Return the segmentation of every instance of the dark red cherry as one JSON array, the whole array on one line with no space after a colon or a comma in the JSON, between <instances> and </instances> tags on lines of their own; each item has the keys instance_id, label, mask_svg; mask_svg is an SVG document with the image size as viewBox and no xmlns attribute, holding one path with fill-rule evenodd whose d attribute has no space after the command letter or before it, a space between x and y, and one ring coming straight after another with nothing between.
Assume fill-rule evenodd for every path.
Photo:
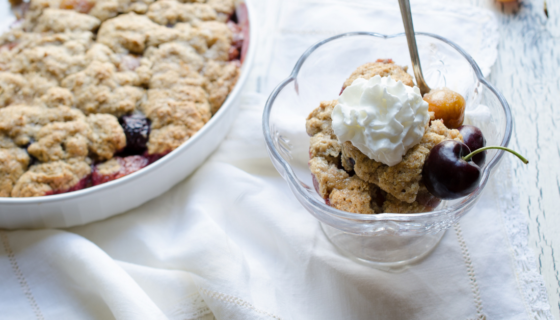
<instances>
[{"instance_id":1,"label":"dark red cherry","mask_svg":"<svg viewBox=\"0 0 560 320\"><path fill-rule=\"evenodd\" d=\"M470 125L463 125L458 128L458 130L463 137L463 142L468 146L471 151L477 150L486 146L486 141L480 129L474 126ZM472 161L476 163L479 167L483 167L485 163L486 155L486 151L477 154L472 157Z\"/></svg>"},{"instance_id":2,"label":"dark red cherry","mask_svg":"<svg viewBox=\"0 0 560 320\"><path fill-rule=\"evenodd\" d=\"M127 144L124 153L130 155L139 155L143 153L146 149L146 145L148 141L150 130L150 125L149 120L140 114L134 114L130 115L126 115L120 118L119 121L121 125L126 136Z\"/></svg>"},{"instance_id":3,"label":"dark red cherry","mask_svg":"<svg viewBox=\"0 0 560 320\"><path fill-rule=\"evenodd\" d=\"M475 156L490 149L496 149L506 151L513 154L519 158L523 163L527 164L528 160L515 151L506 147L498 146L487 146L471 152L468 146L464 143L453 140L446 140L435 146L430 152L424 164L422 174L422 180L428 190L433 196L443 199L456 199L467 195L473 191L478 187L481 176L481 171L479 166L470 160Z\"/></svg>"},{"instance_id":4,"label":"dark red cherry","mask_svg":"<svg viewBox=\"0 0 560 320\"><path fill-rule=\"evenodd\" d=\"M478 187L481 176L480 168L473 162L462 159L470 153L470 149L466 144L453 140L446 140L435 146L430 152L424 164L422 174L422 179L426 187L431 194L441 199L456 199L468 195Z\"/></svg>"}]
</instances>

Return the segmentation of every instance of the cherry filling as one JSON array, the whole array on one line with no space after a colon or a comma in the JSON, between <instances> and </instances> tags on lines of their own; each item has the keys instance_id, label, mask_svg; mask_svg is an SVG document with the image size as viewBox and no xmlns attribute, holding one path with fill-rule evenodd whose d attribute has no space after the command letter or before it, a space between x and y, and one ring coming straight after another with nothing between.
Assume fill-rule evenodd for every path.
<instances>
[{"instance_id":1,"label":"cherry filling","mask_svg":"<svg viewBox=\"0 0 560 320\"><path fill-rule=\"evenodd\" d=\"M441 202L442 201L441 199L434 196L426 190L420 190L417 195L416 200L418 203L422 205L431 209L435 209Z\"/></svg>"},{"instance_id":2,"label":"cherry filling","mask_svg":"<svg viewBox=\"0 0 560 320\"><path fill-rule=\"evenodd\" d=\"M240 60L241 64L243 62L247 52L249 44L249 25L248 14L246 5L242 3L243 4L238 5L236 9L232 14L229 19L227 25L233 33L232 45L229 51L229 61Z\"/></svg>"},{"instance_id":3,"label":"cherry filling","mask_svg":"<svg viewBox=\"0 0 560 320\"><path fill-rule=\"evenodd\" d=\"M313 185L316 191L316 192L320 194L320 189L318 181L316 178L317 177L313 174L311 174L312 178Z\"/></svg>"},{"instance_id":4,"label":"cherry filling","mask_svg":"<svg viewBox=\"0 0 560 320\"><path fill-rule=\"evenodd\" d=\"M86 14L95 6L95 2L86 0L62 0L59 7L61 9L73 10L82 13Z\"/></svg>"},{"instance_id":5,"label":"cherry filling","mask_svg":"<svg viewBox=\"0 0 560 320\"><path fill-rule=\"evenodd\" d=\"M150 122L147 118L140 114L135 114L131 115L125 115L118 120L122 127L126 137L127 143L126 148L120 153L123 155L138 155L143 154L146 150L147 143L149 138L150 130Z\"/></svg>"},{"instance_id":6,"label":"cherry filling","mask_svg":"<svg viewBox=\"0 0 560 320\"><path fill-rule=\"evenodd\" d=\"M157 154L148 154L147 150L143 155L143 157L147 158L150 165L160 159L166 155L170 153L170 151L165 152Z\"/></svg>"},{"instance_id":7,"label":"cherry filling","mask_svg":"<svg viewBox=\"0 0 560 320\"><path fill-rule=\"evenodd\" d=\"M135 155L122 158L123 157L117 157L113 158L118 162L118 168L114 171L108 171L100 169L100 165L96 165L93 170L92 177L92 183L94 186L108 182L117 179L135 172L145 167L149 164L149 160L145 157L137 155Z\"/></svg>"},{"instance_id":8,"label":"cherry filling","mask_svg":"<svg viewBox=\"0 0 560 320\"><path fill-rule=\"evenodd\" d=\"M87 175L87 176L81 179L77 184L70 188L66 190L56 190L50 191L45 194L45 196L52 195L61 194L75 191L87 188L92 185L91 184L91 175Z\"/></svg>"},{"instance_id":9,"label":"cherry filling","mask_svg":"<svg viewBox=\"0 0 560 320\"><path fill-rule=\"evenodd\" d=\"M315 188L316 192L320 195L320 188L319 183L314 174L311 174L314 188ZM331 205L329 197L324 198L326 205L331 206Z\"/></svg>"},{"instance_id":10,"label":"cherry filling","mask_svg":"<svg viewBox=\"0 0 560 320\"><path fill-rule=\"evenodd\" d=\"M391 59L377 59L376 62L388 64L394 64L394 61Z\"/></svg>"},{"instance_id":11,"label":"cherry filling","mask_svg":"<svg viewBox=\"0 0 560 320\"><path fill-rule=\"evenodd\" d=\"M118 66L119 70L122 71L135 71L140 65L140 57L135 55L129 54L123 56Z\"/></svg>"},{"instance_id":12,"label":"cherry filling","mask_svg":"<svg viewBox=\"0 0 560 320\"><path fill-rule=\"evenodd\" d=\"M228 29L229 28L232 32L233 36L232 37L232 44L229 50L229 60L231 61L239 59L240 53L241 52L244 40L244 36L241 27L237 24L231 20L227 22Z\"/></svg>"},{"instance_id":13,"label":"cherry filling","mask_svg":"<svg viewBox=\"0 0 560 320\"><path fill-rule=\"evenodd\" d=\"M16 47L18 44L18 42L17 42L13 41L15 42L11 42L0 45L0 52L5 51L9 51Z\"/></svg>"},{"instance_id":14,"label":"cherry filling","mask_svg":"<svg viewBox=\"0 0 560 320\"><path fill-rule=\"evenodd\" d=\"M382 208L384 203L386 199L385 192L379 189L372 189L375 191L370 191L370 198L371 196L370 206L373 210L374 206L375 205L380 208Z\"/></svg>"}]
</instances>

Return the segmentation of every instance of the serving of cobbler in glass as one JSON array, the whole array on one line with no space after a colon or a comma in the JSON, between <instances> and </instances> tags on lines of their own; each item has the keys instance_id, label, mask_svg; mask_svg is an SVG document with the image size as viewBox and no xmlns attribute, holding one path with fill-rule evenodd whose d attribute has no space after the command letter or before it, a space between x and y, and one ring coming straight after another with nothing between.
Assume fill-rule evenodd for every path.
<instances>
[{"instance_id":1,"label":"serving of cobbler in glass","mask_svg":"<svg viewBox=\"0 0 560 320\"><path fill-rule=\"evenodd\" d=\"M200 130L220 108L237 81L248 44L248 19L245 5L234 0L181 1L173 0L32 0L28 2L11 2L20 18L12 28L0 37L0 197L36 197L69 192L105 183L140 170L177 148Z\"/></svg>"},{"instance_id":2,"label":"serving of cobbler in glass","mask_svg":"<svg viewBox=\"0 0 560 320\"><path fill-rule=\"evenodd\" d=\"M348 212L370 214L387 212L394 213L413 213L429 211L437 206L440 200L429 192L422 181L422 168L431 149L444 140L464 141L458 130L447 128L441 119L435 119L434 113L428 111L428 102L424 107L425 119L418 124L421 132L407 150L402 147L398 150L393 150L382 140L391 143L399 139L399 134L391 135L392 129L399 133L407 129L402 125L420 118L412 112L393 128L389 125L405 112L401 102L397 102L395 114L391 114L387 109L386 99L397 96L394 92L404 88L379 88L380 111L364 118L381 118L384 111L389 113L388 125L374 119L372 125L380 127L377 131L368 133L375 139L381 140L380 152L381 159L372 159L350 141L342 142L333 129L333 111L340 102L337 100L325 101L308 116L306 124L307 133L311 136L309 166L313 176L314 185L329 206ZM362 65L350 75L343 85L342 99L357 79L368 80L381 77L393 82L393 87L400 86L414 87L412 78L403 67L396 65L392 60L388 59ZM397 160L387 159L390 152L395 153ZM363 130L363 124L356 123L349 125ZM412 139L411 134L404 132L403 139ZM360 97L363 106L364 95L373 95L367 92ZM422 103L422 98L418 94L417 100Z\"/></svg>"},{"instance_id":3,"label":"serving of cobbler in glass","mask_svg":"<svg viewBox=\"0 0 560 320\"><path fill-rule=\"evenodd\" d=\"M341 254L381 269L400 269L425 257L436 247L446 230L474 207L497 168L511 137L512 129L511 111L505 99L485 78L473 59L457 45L437 35L421 33L416 34L423 74L432 90L423 97L405 68L398 65L411 60L405 34L389 35L367 32L349 32L320 41L302 54L289 76L274 89L267 100L263 114L263 132L271 161L303 208L317 220L325 235Z\"/></svg>"},{"instance_id":4,"label":"serving of cobbler in glass","mask_svg":"<svg viewBox=\"0 0 560 320\"><path fill-rule=\"evenodd\" d=\"M418 213L431 211L441 203L442 199L449 200L461 198L471 193L479 186L481 171L485 164L486 150L496 149L505 150L518 156L525 164L529 162L513 150L499 146L486 146L486 140L480 129L472 125L464 125L465 100L460 94L445 87L433 89L422 97L405 68L398 66L390 59L381 59L376 62L364 64L356 69L344 83L340 96L335 100L321 102L319 107L313 110L306 120L306 131L310 137L309 166L312 173L314 187L329 206L348 212L364 214L387 213Z\"/></svg>"}]
</instances>

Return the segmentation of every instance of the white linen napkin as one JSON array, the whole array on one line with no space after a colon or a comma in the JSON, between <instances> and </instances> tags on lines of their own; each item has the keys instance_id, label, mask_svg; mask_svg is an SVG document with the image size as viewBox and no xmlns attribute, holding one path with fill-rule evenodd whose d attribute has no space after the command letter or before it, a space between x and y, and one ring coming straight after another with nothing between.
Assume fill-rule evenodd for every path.
<instances>
[{"instance_id":1,"label":"white linen napkin","mask_svg":"<svg viewBox=\"0 0 560 320\"><path fill-rule=\"evenodd\" d=\"M297 201L268 158L261 129L262 108L271 88L288 75L300 54L311 44L332 34L354 30L365 30L389 33L402 31L398 7L383 0L371 0L366 2L314 1L282 1L254 2L258 20L252 24L261 34L259 56L250 85L244 96L240 113L229 135L208 161L191 176L162 196L126 213L107 220L65 230L0 231L0 319L374 319L552 319L544 287L526 240L525 221L518 208L507 159L486 189L477 206L446 234L434 252L423 261L399 273L388 273L359 264L342 255L327 239L316 220ZM429 2L413 2L415 29L440 34L467 48L487 74L496 57L496 25L491 13L470 7L459 7Z\"/></svg>"}]
</instances>

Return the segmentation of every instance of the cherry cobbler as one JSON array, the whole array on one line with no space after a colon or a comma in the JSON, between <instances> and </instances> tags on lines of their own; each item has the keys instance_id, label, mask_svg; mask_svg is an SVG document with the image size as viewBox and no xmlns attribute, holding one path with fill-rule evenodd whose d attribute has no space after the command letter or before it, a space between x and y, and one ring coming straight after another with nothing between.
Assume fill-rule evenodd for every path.
<instances>
[{"instance_id":1,"label":"cherry cobbler","mask_svg":"<svg viewBox=\"0 0 560 320\"><path fill-rule=\"evenodd\" d=\"M395 115L389 115L387 124L382 126L377 123L372 124L373 131L380 125L379 132L369 134L381 142L381 152L370 157L358 148L356 141L340 141L344 138L335 134L336 126L348 126L349 130L354 130L359 124L349 122L348 118L338 123L334 117L337 113L345 113L337 110L343 98L356 103L355 107L348 112L349 117L355 117L361 125L364 121L379 121L387 111L387 101L400 94L407 98L405 90L412 90L413 82L406 69L395 64L390 60L380 60L360 66L343 84L343 90L338 100L324 101L307 117L306 129L310 137L310 157L309 166L316 190L329 206L348 212L367 214L390 212L395 213L413 213L430 211L440 203L439 199L430 194L422 181L422 169L430 150L439 143L445 140L463 141L459 130L447 128L442 121L434 118L434 112L428 112L428 104L423 102L421 96L416 97L419 110L425 114L425 118L413 114L398 124L394 124L396 118L411 110L399 109ZM389 165L373 158L379 156L389 162L390 149L383 142L396 143L397 137L386 137L391 134L390 125L397 129L398 134L415 119L420 119L418 126L417 140L411 143L407 150L397 150L398 159ZM372 99L376 94L380 94L380 113L367 115L362 107L367 99ZM360 84L371 90L356 99L345 95L353 94L347 90L357 91ZM385 90L375 91L384 80L386 84ZM412 102L402 100L395 102L399 107L403 104ZM411 140L409 136L403 134L403 141ZM362 126L358 131L366 130Z\"/></svg>"},{"instance_id":2,"label":"cherry cobbler","mask_svg":"<svg viewBox=\"0 0 560 320\"><path fill-rule=\"evenodd\" d=\"M33 0L23 3L11 2L22 18L7 32L0 37L0 197L23 197L42 196L73 191L104 183L132 173L153 163L185 142L204 126L219 109L236 83L248 43L248 23L245 5L234 0Z\"/></svg>"}]
</instances>

